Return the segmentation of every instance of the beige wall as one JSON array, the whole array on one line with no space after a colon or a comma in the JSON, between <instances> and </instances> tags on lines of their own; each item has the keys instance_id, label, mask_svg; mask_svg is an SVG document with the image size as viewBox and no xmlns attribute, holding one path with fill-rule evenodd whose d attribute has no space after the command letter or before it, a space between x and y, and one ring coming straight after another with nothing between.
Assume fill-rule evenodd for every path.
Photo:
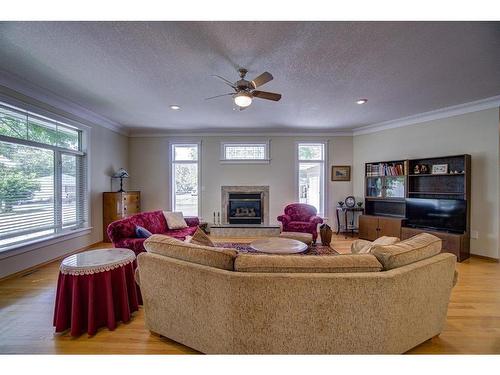
<instances>
[{"instance_id":1,"label":"beige wall","mask_svg":"<svg viewBox=\"0 0 500 375\"><path fill-rule=\"evenodd\" d=\"M471 239L471 253L495 258L499 258L499 113L498 108L490 109L399 128L381 131L374 133L355 136L353 141L354 161L354 192L356 197L362 197L364 193L364 163L368 162L407 158L433 157L469 153L472 158L472 184L471 229L479 232L479 239Z\"/></svg>"},{"instance_id":2,"label":"beige wall","mask_svg":"<svg viewBox=\"0 0 500 375\"><path fill-rule=\"evenodd\" d=\"M102 192L110 190L110 173L121 167L127 168L128 154L128 137L99 126L93 126L90 132L89 172L90 184L90 223L93 228L89 234L84 235L67 240L58 239L59 242L46 246L38 247L24 253L25 249L17 249L5 254L0 253L0 278L48 261L95 243L102 241Z\"/></svg>"},{"instance_id":3,"label":"beige wall","mask_svg":"<svg viewBox=\"0 0 500 375\"><path fill-rule=\"evenodd\" d=\"M213 211L221 211L221 185L270 185L270 223L277 223L276 218L281 213L285 205L296 201L295 152L295 143L302 140L328 141L327 185L328 189L328 210L329 222L332 223L334 203L352 193L352 182L330 182L330 168L332 164L352 165L352 137L296 137L284 136L262 137L231 137L208 136L183 138L167 137L145 137L129 139L129 163L133 189L141 190L143 210L170 209L169 173L169 141L201 141L201 215L203 219L213 222ZM267 164L220 164L220 141L249 141L270 139L271 162Z\"/></svg>"}]
</instances>

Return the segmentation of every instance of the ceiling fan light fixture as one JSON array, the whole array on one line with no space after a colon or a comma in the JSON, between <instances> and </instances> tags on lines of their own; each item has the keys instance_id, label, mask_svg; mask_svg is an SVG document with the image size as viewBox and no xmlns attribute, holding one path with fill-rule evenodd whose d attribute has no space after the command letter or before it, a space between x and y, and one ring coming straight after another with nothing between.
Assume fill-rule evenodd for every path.
<instances>
[{"instance_id":1,"label":"ceiling fan light fixture","mask_svg":"<svg viewBox=\"0 0 500 375\"><path fill-rule=\"evenodd\" d=\"M237 106L245 108L246 107L250 106L252 102L252 98L251 94L244 91L240 92L239 92L233 96L234 102Z\"/></svg>"}]
</instances>

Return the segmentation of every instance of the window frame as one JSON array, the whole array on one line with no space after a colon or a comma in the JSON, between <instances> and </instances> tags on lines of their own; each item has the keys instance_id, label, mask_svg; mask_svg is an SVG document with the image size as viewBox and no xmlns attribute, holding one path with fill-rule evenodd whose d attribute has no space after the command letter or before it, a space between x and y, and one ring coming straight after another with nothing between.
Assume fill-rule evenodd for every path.
<instances>
[{"instance_id":1,"label":"window frame","mask_svg":"<svg viewBox=\"0 0 500 375\"><path fill-rule=\"evenodd\" d=\"M21 101L0 94L0 104L24 115L28 118L31 116L35 119L44 119L64 128L72 129L78 132L78 150L71 149L32 140L4 135L0 134L0 141L8 143L48 150L54 152L54 227L52 233L18 241L0 247L0 260L6 256L11 256L12 252L21 253L45 246L49 244L76 237L90 233L92 228L90 223L91 213L90 188L90 165L88 152L90 135L90 128L81 124L77 124L73 121L47 111ZM84 198L82 226L77 226L78 219L74 226L63 228L62 207L62 168L61 159L63 154L78 156L84 160ZM23 234L42 232L43 231L34 230Z\"/></svg>"},{"instance_id":2,"label":"window frame","mask_svg":"<svg viewBox=\"0 0 500 375\"><path fill-rule=\"evenodd\" d=\"M320 206L318 210L317 215L321 217L328 217L328 194L327 173L328 151L328 141L304 141L295 141L295 195L298 201L300 201L300 163L320 163L322 167L321 169L322 173L323 180L320 185L322 190L322 195L320 198ZM323 160L307 160L299 159L299 145L322 145L323 149Z\"/></svg>"},{"instance_id":3,"label":"window frame","mask_svg":"<svg viewBox=\"0 0 500 375\"><path fill-rule=\"evenodd\" d=\"M270 157L270 140L264 140L262 141L221 141L220 148L220 162L223 164L269 164L271 160ZM226 159L226 146L241 146L243 147L247 146L264 146L264 159Z\"/></svg>"},{"instance_id":4,"label":"window frame","mask_svg":"<svg viewBox=\"0 0 500 375\"><path fill-rule=\"evenodd\" d=\"M170 197L169 201L171 210L176 211L175 190L175 177L174 164L197 164L197 213L196 217L201 217L201 181L201 141L169 141L169 170L170 192ZM175 161L175 146L197 146L197 160L183 160Z\"/></svg>"}]
</instances>

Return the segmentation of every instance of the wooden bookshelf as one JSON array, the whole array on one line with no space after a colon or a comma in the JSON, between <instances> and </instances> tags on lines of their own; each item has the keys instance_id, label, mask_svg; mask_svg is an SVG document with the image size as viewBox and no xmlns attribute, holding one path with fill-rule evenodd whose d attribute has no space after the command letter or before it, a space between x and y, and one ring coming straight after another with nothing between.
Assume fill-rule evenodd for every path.
<instances>
[{"instance_id":1,"label":"wooden bookshelf","mask_svg":"<svg viewBox=\"0 0 500 375\"><path fill-rule=\"evenodd\" d=\"M401 220L400 238L405 239L422 232L429 232L443 239L443 251L455 253L459 261L469 258L470 239L471 155L465 154L461 155L375 162L365 163L365 214L360 219L360 237L363 238L363 233L370 237L386 235L380 231L385 227L381 224L385 219L383 218ZM407 198L437 199L459 199L467 202L466 219L466 230L463 234L449 233L445 231L431 230L423 228L407 228L404 221L406 214L406 202ZM442 174L432 173L433 165L447 165L447 172ZM425 173L417 173L423 164ZM390 232L394 234L397 229L394 225Z\"/></svg>"},{"instance_id":2,"label":"wooden bookshelf","mask_svg":"<svg viewBox=\"0 0 500 375\"><path fill-rule=\"evenodd\" d=\"M409 164L407 160L394 160L390 161L373 162L365 164L365 213L369 215L375 215L405 218L405 204L407 181L407 176Z\"/></svg>"}]
</instances>

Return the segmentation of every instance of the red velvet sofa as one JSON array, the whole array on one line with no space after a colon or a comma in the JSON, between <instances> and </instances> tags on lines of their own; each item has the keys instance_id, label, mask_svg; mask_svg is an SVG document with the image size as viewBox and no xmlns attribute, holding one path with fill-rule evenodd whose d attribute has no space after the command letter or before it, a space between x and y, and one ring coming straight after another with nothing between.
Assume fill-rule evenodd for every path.
<instances>
[{"instance_id":1,"label":"red velvet sofa","mask_svg":"<svg viewBox=\"0 0 500 375\"><path fill-rule=\"evenodd\" d=\"M311 205L300 203L294 203L286 206L284 210L284 214L277 217L278 221L282 222L282 228L283 232L296 232L311 233L313 237L313 242L315 242L318 236L317 225L322 223L323 219L317 216L316 217L317 211L315 207Z\"/></svg>"},{"instance_id":2,"label":"red velvet sofa","mask_svg":"<svg viewBox=\"0 0 500 375\"><path fill-rule=\"evenodd\" d=\"M199 224L199 219L196 217L184 217L188 226L187 228L172 230L168 228L167 223L162 211L151 211L137 214L114 222L110 224L107 229L107 233L115 248L127 248L133 250L137 254L145 251L143 244L146 238L137 238L135 231L136 226L140 226L145 228L154 234L164 234L173 237L177 239L184 240L186 236L193 235Z\"/></svg>"}]
</instances>

